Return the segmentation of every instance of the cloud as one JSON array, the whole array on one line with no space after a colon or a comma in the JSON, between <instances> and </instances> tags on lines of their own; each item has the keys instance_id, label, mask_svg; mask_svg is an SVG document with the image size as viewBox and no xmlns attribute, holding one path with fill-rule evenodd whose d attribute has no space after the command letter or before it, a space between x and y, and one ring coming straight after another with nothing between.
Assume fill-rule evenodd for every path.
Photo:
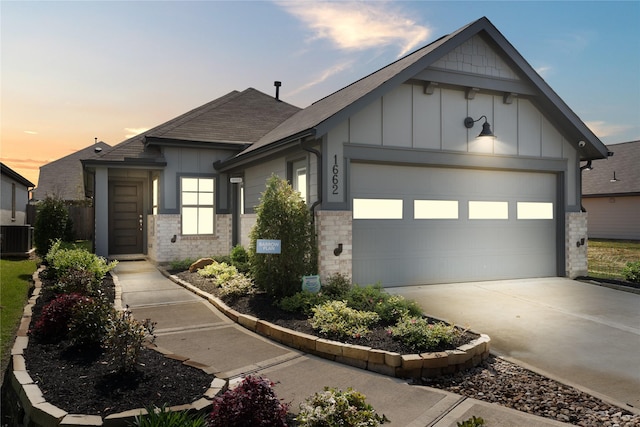
<instances>
[{"instance_id":1,"label":"cloud","mask_svg":"<svg viewBox=\"0 0 640 427\"><path fill-rule=\"evenodd\" d=\"M544 77L548 75L548 73L552 71L552 67L550 66L540 66L539 68L538 66L535 70L540 76Z\"/></svg>"},{"instance_id":2,"label":"cloud","mask_svg":"<svg viewBox=\"0 0 640 427\"><path fill-rule=\"evenodd\" d=\"M590 128L590 129L594 134L601 138L617 135L628 131L633 128L632 126L609 123L602 121L588 121L584 123Z\"/></svg>"},{"instance_id":3,"label":"cloud","mask_svg":"<svg viewBox=\"0 0 640 427\"><path fill-rule=\"evenodd\" d=\"M36 135L39 133L35 131L25 130L24 133L31 135Z\"/></svg>"},{"instance_id":4,"label":"cloud","mask_svg":"<svg viewBox=\"0 0 640 427\"><path fill-rule=\"evenodd\" d=\"M325 81L332 76L339 73L353 65L354 60L350 60L345 62L337 64L325 70L317 77L313 80L296 89L289 94L290 97L304 91Z\"/></svg>"},{"instance_id":5,"label":"cloud","mask_svg":"<svg viewBox=\"0 0 640 427\"><path fill-rule=\"evenodd\" d=\"M15 167L27 170L36 170L44 164L48 163L51 160L49 159L44 160L40 159L4 158L0 158L2 162L8 165L18 165Z\"/></svg>"},{"instance_id":6,"label":"cloud","mask_svg":"<svg viewBox=\"0 0 640 427\"><path fill-rule=\"evenodd\" d=\"M319 40L326 39L330 41L343 51L364 50L381 46L396 45L399 49L398 57L402 56L426 40L432 33L431 29L418 24L406 13L402 11L396 6L386 2L282 2L276 3L289 13L304 22L314 34L311 40Z\"/></svg>"},{"instance_id":7,"label":"cloud","mask_svg":"<svg viewBox=\"0 0 640 427\"><path fill-rule=\"evenodd\" d=\"M127 139L133 137L149 130L149 128L125 128L125 133L126 131L125 138Z\"/></svg>"}]
</instances>

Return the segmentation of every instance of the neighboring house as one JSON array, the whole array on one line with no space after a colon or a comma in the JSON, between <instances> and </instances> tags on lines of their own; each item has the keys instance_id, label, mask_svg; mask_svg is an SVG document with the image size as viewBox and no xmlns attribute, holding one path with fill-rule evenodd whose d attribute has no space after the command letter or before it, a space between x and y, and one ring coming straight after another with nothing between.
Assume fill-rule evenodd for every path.
<instances>
[{"instance_id":1,"label":"neighboring house","mask_svg":"<svg viewBox=\"0 0 640 427\"><path fill-rule=\"evenodd\" d=\"M38 186L33 193L33 200L36 201L44 200L47 196L55 197L68 202L86 201L85 182L81 160L92 157L101 152L110 148L108 144L101 141L40 167Z\"/></svg>"},{"instance_id":2,"label":"neighboring house","mask_svg":"<svg viewBox=\"0 0 640 427\"><path fill-rule=\"evenodd\" d=\"M256 219L254 209L272 173L287 179L304 196L314 215L319 247L319 269L322 277L341 271L360 284L379 282L386 286L552 276L575 276L587 274L586 249L581 243L587 234L586 214L581 212L580 161L606 158L608 150L485 17L404 57L301 110L255 90L233 92L109 149L98 159L84 160L85 169L95 175L96 251L99 255L142 253L157 262L228 253L235 243L249 245L249 233ZM483 121L488 122L497 137L478 138Z\"/></svg>"},{"instance_id":3,"label":"neighboring house","mask_svg":"<svg viewBox=\"0 0 640 427\"><path fill-rule=\"evenodd\" d=\"M1 186L0 189L0 253L2 256L17 255L28 255L33 251L32 238L32 229L27 222L27 216L26 211L29 200L29 189L35 185L27 179L10 168L3 163L0 163Z\"/></svg>"},{"instance_id":4,"label":"neighboring house","mask_svg":"<svg viewBox=\"0 0 640 427\"><path fill-rule=\"evenodd\" d=\"M633 240L640 240L640 140L607 146L614 155L605 160L593 161L590 168L583 165L582 182L582 204L588 215L588 227L589 237L594 238Z\"/></svg>"},{"instance_id":5,"label":"neighboring house","mask_svg":"<svg viewBox=\"0 0 640 427\"><path fill-rule=\"evenodd\" d=\"M0 162L1 180L1 208L0 225L23 225L27 224L26 215L26 208L29 201L29 189L35 186L34 184L4 164Z\"/></svg>"}]
</instances>

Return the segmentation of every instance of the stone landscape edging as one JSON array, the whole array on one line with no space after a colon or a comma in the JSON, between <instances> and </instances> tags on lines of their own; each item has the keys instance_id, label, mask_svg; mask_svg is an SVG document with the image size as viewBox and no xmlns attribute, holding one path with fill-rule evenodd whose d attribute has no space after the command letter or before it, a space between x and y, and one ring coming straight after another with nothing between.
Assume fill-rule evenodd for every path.
<instances>
[{"instance_id":1,"label":"stone landscape edging","mask_svg":"<svg viewBox=\"0 0 640 427\"><path fill-rule=\"evenodd\" d=\"M135 417L147 413L146 408L137 408L109 415L103 418L98 415L72 414L46 401L45 397L35 381L31 378L26 367L24 352L28 345L29 339L28 332L32 317L32 310L41 292L42 283L38 275L46 268L42 265L32 276L35 288L24 309L22 318L11 353L11 373L10 386L20 402L21 409L24 414L22 424L37 427L54 427L58 426L73 427L87 426L120 427L128 426L135 421ZM227 391L228 385L228 379L214 378L210 386L203 396L191 403L169 407L173 411L190 411L199 412L211 409L213 398ZM199 363L174 354L167 350L152 345L148 347L172 359L181 360L183 364L200 369L210 374L205 365ZM116 275L112 273L116 294L114 305L117 310L122 310L121 296L122 292Z\"/></svg>"},{"instance_id":2,"label":"stone landscape edging","mask_svg":"<svg viewBox=\"0 0 640 427\"><path fill-rule=\"evenodd\" d=\"M174 282L208 301L229 318L243 327L270 339L292 348L327 359L389 376L401 378L431 378L464 370L477 366L490 356L490 336L470 331L480 337L453 350L415 354L403 354L362 346L324 339L316 336L288 329L246 314L241 313L225 304L221 299L196 287L163 269L159 268L162 274Z\"/></svg>"}]
</instances>

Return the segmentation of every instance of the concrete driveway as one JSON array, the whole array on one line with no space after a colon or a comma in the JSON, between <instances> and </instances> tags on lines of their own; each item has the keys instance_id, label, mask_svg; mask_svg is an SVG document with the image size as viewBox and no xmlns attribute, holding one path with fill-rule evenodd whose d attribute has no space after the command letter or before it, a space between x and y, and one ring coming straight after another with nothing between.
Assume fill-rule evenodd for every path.
<instances>
[{"instance_id":1,"label":"concrete driveway","mask_svg":"<svg viewBox=\"0 0 640 427\"><path fill-rule=\"evenodd\" d=\"M388 291L417 301L428 314L491 336L493 352L533 370L611 402L640 413L640 295L562 278L531 279L387 288Z\"/></svg>"}]
</instances>

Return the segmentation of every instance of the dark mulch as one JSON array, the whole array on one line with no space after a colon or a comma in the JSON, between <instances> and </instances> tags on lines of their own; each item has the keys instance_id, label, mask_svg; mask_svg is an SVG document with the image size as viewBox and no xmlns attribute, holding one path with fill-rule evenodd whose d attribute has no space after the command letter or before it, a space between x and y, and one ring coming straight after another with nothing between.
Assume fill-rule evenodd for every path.
<instances>
[{"instance_id":1,"label":"dark mulch","mask_svg":"<svg viewBox=\"0 0 640 427\"><path fill-rule=\"evenodd\" d=\"M387 331L391 325L379 323L373 327L370 333L365 336L357 338L342 338L334 336L327 336L321 335L310 326L307 318L299 314L295 314L282 310L275 305L271 297L263 293L258 293L237 299L221 298L227 305L241 313L248 314L289 329L325 338L357 345L367 346L372 348L405 354L414 354L415 350L392 338ZM218 296L218 291L212 280L205 278L194 272L182 271L184 272L170 272L181 279L211 294ZM458 340L450 345L433 349L432 351L441 351L454 349L477 338L477 334L465 331ZM429 319L435 322L438 319Z\"/></svg>"},{"instance_id":2,"label":"dark mulch","mask_svg":"<svg viewBox=\"0 0 640 427\"><path fill-rule=\"evenodd\" d=\"M191 403L200 398L210 385L214 377L198 369L186 366L176 360L170 359L151 349L143 349L137 366L133 372L122 374L117 372L107 361L106 356L101 348L73 348L68 341L53 343L46 343L31 337L25 352L25 361L30 375L37 384L48 402L70 413L104 416L133 409L164 405L173 406ZM43 283L43 291L34 309L33 324L45 304L54 297L47 289L46 279ZM114 292L113 282L109 275L103 283L102 291L113 300Z\"/></svg>"}]
</instances>

